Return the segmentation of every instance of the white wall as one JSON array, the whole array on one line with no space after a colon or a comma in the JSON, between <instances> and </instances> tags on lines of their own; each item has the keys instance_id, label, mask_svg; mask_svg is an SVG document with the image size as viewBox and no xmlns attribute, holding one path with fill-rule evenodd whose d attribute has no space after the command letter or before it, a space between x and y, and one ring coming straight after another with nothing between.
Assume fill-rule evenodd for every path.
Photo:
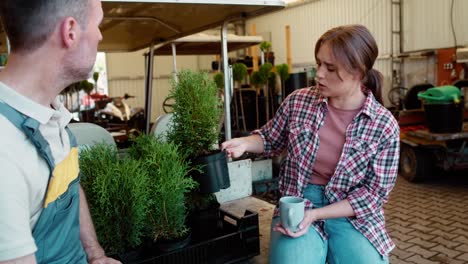
<instances>
[{"instance_id":1,"label":"white wall","mask_svg":"<svg viewBox=\"0 0 468 264\"><path fill-rule=\"evenodd\" d=\"M285 26L289 25L291 29L291 43L292 61L293 65L315 64L314 53L314 48L316 40L327 30L333 27L344 24L353 24L357 23L366 25L374 35L378 43L381 54L388 54L390 50L390 20L385 18L385 14L390 12L391 3L387 0L322 0L300 5L267 15L252 19L247 21L248 30L255 23L257 33L262 34L271 34L272 48L275 53L277 63L286 63L286 49Z\"/></svg>"},{"instance_id":2,"label":"white wall","mask_svg":"<svg viewBox=\"0 0 468 264\"><path fill-rule=\"evenodd\" d=\"M403 25L404 41L403 45L404 51L411 51L429 49L445 48L455 46L451 24L451 3L453 2L453 18L454 28L457 40L457 45L468 45L468 23L467 19L468 11L468 1L466 0L404 0L403 11Z\"/></svg>"},{"instance_id":3,"label":"white wall","mask_svg":"<svg viewBox=\"0 0 468 264\"><path fill-rule=\"evenodd\" d=\"M314 48L316 40L328 29L338 25L359 23L367 26L374 36L378 44L380 57L374 66L384 74L384 87L383 92L385 105L388 105L387 94L391 85L392 64L389 56L392 50L392 6L391 2L396 0L318 0L295 6L286 8L280 11L249 20L246 22L248 30L255 23L257 33L270 36L277 63L286 63L285 25L289 25L291 29L291 41L292 63L295 71L302 71L305 65L315 65ZM450 17L452 0L402 0L402 47L405 52L454 46ZM434 77L434 61L430 59L429 61L405 61L403 77L406 84L413 84L419 81L431 81ZM458 45L468 45L468 24L466 18L468 11L468 0L454 0L453 21ZM398 19L394 17L393 22L396 27ZM399 47L394 42L394 50ZM413 64L419 65L415 68Z\"/></svg>"},{"instance_id":4,"label":"white wall","mask_svg":"<svg viewBox=\"0 0 468 264\"><path fill-rule=\"evenodd\" d=\"M254 23L258 34L271 34L272 48L275 53L276 63L286 63L286 40L285 29L286 25L290 25L291 35L291 51L293 70L294 72L303 71L304 67L315 65L314 50L316 41L324 32L333 27L345 24L362 24L369 28L376 40L379 48L380 59L376 63L375 68L381 71L384 76L384 87L383 94L385 96L391 85L391 62L388 57L391 52L391 21L390 17L392 5L390 0L319 0L287 8L271 14L252 19L247 21L247 29ZM386 95L383 101L387 101Z\"/></svg>"}]
</instances>

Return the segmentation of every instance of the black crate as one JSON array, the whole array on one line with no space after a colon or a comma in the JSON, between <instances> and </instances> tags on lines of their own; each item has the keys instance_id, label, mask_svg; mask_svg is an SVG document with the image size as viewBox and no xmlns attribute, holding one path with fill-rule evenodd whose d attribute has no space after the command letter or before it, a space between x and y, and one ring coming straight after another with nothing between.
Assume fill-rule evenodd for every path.
<instances>
[{"instance_id":1,"label":"black crate","mask_svg":"<svg viewBox=\"0 0 468 264\"><path fill-rule=\"evenodd\" d=\"M208 239L203 241L201 238L194 239L187 247L169 252L162 252L154 247L149 247L124 254L120 254L118 258L125 264L168 264L191 263L195 264L200 263L216 264L233 263L244 261L260 254L260 244L258 214L250 210L246 210L244 216L239 218L224 210L220 210L220 215L222 222L222 228L218 230L218 235L214 238Z\"/></svg>"}]
</instances>

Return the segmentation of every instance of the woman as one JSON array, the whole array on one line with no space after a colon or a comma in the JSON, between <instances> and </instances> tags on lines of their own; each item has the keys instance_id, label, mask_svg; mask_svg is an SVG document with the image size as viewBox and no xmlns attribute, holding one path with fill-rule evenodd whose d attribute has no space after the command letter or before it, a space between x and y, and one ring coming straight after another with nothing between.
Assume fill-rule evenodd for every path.
<instances>
[{"instance_id":1,"label":"woman","mask_svg":"<svg viewBox=\"0 0 468 264\"><path fill-rule=\"evenodd\" d=\"M280 169L279 188L282 196L302 196L306 202L305 215L299 230L295 233L283 228L279 220L279 213L276 208L273 219L270 246L270 263L388 263L388 253L395 247L385 228L383 206L396 180L399 155L399 127L391 113L382 106L381 95L382 75L372 68L379 52L376 43L368 30L362 25L350 25L333 28L322 35L315 45L315 56L317 64L316 87L297 90L287 97L272 120L248 137L237 138L224 142L221 147L232 157L238 157L245 152L262 153L267 156L277 155L287 148L287 155Z\"/></svg>"}]
</instances>

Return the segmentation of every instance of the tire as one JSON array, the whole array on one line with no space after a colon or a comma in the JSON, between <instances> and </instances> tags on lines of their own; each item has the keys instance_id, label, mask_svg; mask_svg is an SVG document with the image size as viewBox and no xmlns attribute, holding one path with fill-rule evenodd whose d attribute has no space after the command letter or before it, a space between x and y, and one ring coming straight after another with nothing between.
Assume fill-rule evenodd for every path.
<instances>
[{"instance_id":1,"label":"tire","mask_svg":"<svg viewBox=\"0 0 468 264\"><path fill-rule=\"evenodd\" d=\"M401 176L410 182L420 182L425 179L433 177L435 173L435 158L433 153L427 150L411 146L402 142L400 153L399 172Z\"/></svg>"}]
</instances>

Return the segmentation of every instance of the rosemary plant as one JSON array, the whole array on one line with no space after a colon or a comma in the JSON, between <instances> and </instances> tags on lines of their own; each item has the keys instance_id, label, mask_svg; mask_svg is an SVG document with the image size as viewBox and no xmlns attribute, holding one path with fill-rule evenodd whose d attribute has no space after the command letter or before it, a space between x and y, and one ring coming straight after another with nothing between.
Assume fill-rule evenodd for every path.
<instances>
[{"instance_id":1,"label":"rosemary plant","mask_svg":"<svg viewBox=\"0 0 468 264\"><path fill-rule=\"evenodd\" d=\"M135 139L134 143L130 148L128 153L131 158L142 161L142 165L149 175L149 189L151 193L149 204L147 219L153 240L171 240L180 238L187 234L188 230L186 224L187 210L185 200L185 194L196 187L196 182L189 177L186 177L190 169L188 164L178 150L176 144L163 142L161 139L146 135L141 135Z\"/></svg>"},{"instance_id":2,"label":"rosemary plant","mask_svg":"<svg viewBox=\"0 0 468 264\"><path fill-rule=\"evenodd\" d=\"M139 160L132 160L127 158L119 159L117 147L112 146L102 143L86 149L80 153L80 167L82 174L82 178L81 183L86 193L91 213L99 240L108 254L119 253L140 245L145 234L146 219L149 201L152 196L148 188L149 180L147 171Z\"/></svg>"},{"instance_id":3,"label":"rosemary plant","mask_svg":"<svg viewBox=\"0 0 468 264\"><path fill-rule=\"evenodd\" d=\"M202 155L209 154L218 138L218 128L220 117L222 113L222 103L218 95L217 87L215 83L206 72L195 72L188 70L184 70L178 73L178 82L172 81L172 88L169 96L173 96L175 100L173 116L173 123L170 130L167 135L168 140L177 144L186 156L193 158Z\"/></svg>"}]
</instances>

